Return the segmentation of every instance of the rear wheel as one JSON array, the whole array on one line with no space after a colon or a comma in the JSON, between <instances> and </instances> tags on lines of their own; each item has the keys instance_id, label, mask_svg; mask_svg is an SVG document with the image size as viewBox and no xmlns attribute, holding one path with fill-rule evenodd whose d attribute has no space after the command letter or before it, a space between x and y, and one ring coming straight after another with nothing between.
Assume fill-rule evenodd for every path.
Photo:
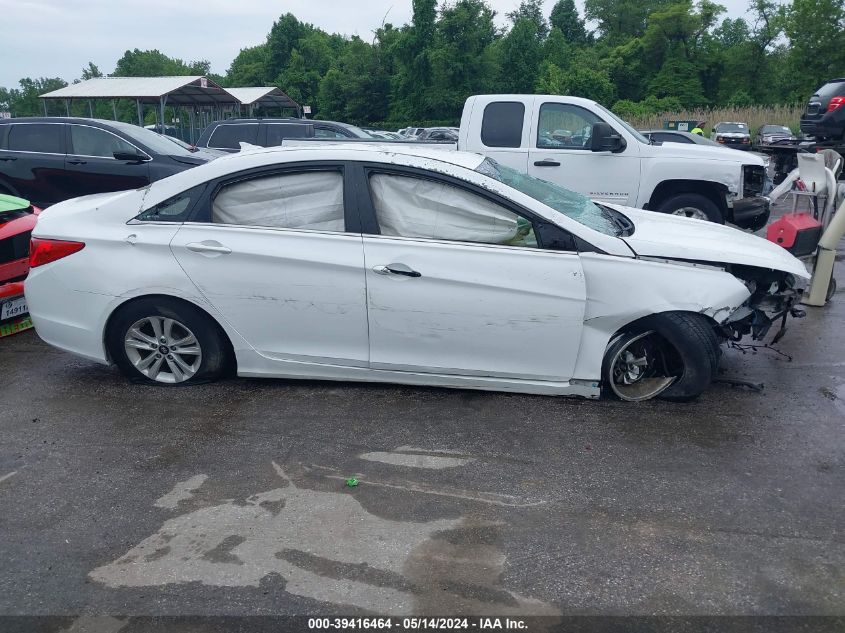
<instances>
[{"instance_id":1,"label":"rear wheel","mask_svg":"<svg viewBox=\"0 0 845 633\"><path fill-rule=\"evenodd\" d=\"M720 224L724 224L725 220L718 206L711 200L703 195L691 193L686 193L673 196L664 201L658 206L657 211L690 218L709 221Z\"/></svg>"},{"instance_id":2,"label":"rear wheel","mask_svg":"<svg viewBox=\"0 0 845 633\"><path fill-rule=\"evenodd\" d=\"M107 337L107 343L112 357L125 375L134 381L159 385L194 384L216 380L226 368L227 350L222 334L216 324L202 311L187 303L160 298L144 298L127 305L113 318Z\"/></svg>"},{"instance_id":3,"label":"rear wheel","mask_svg":"<svg viewBox=\"0 0 845 633\"><path fill-rule=\"evenodd\" d=\"M607 348L603 365L603 382L617 398L627 401L641 401L657 397L669 400L684 401L693 399L702 393L710 383L717 368L720 354L719 341L709 321L701 315L688 313L665 313L644 319L628 330L619 334Z\"/></svg>"}]
</instances>

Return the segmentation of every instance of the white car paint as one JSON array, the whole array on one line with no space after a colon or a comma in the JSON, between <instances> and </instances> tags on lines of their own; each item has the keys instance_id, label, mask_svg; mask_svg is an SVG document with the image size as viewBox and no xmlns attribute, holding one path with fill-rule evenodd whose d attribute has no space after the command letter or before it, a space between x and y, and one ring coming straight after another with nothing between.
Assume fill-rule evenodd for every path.
<instances>
[{"instance_id":1,"label":"white car paint","mask_svg":"<svg viewBox=\"0 0 845 633\"><path fill-rule=\"evenodd\" d=\"M84 250L30 271L25 290L37 333L50 344L104 364L111 362L103 341L107 320L117 307L134 298L149 295L170 295L198 305L217 321L233 345L239 375L391 382L534 393L598 397L602 358L613 333L644 315L673 310L699 312L723 323L750 295L744 283L719 266L733 263L748 264L809 277L801 262L764 240L709 223L623 209L636 225L634 235L624 239L598 232L475 170L485 157L471 153L353 144L302 148L269 148L230 155L154 183L144 190L84 197L55 205L41 213L33 237L85 241ZM595 246L600 252L565 253L513 247L371 235L189 223L138 222L137 214L193 186L256 167L328 160L400 165L447 175L494 191ZM423 272L420 279L375 275L372 268L399 261ZM188 249L194 242L223 243L233 252L223 256ZM705 267L659 259L680 258L713 263Z\"/></svg>"}]
</instances>

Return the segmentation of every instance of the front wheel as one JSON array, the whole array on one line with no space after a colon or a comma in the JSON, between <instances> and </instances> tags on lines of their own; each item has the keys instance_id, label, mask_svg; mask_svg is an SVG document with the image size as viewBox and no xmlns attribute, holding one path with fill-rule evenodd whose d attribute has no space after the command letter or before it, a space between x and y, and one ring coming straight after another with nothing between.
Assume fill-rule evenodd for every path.
<instances>
[{"instance_id":1,"label":"front wheel","mask_svg":"<svg viewBox=\"0 0 845 633\"><path fill-rule=\"evenodd\" d=\"M676 401L686 401L696 398L708 387L717 368L720 354L719 340L709 321L701 315L681 312L659 314L642 320L632 327L618 334L607 348L602 371L603 384L619 399L634 402L646 400L656 397Z\"/></svg>"},{"instance_id":2,"label":"front wheel","mask_svg":"<svg viewBox=\"0 0 845 633\"><path fill-rule=\"evenodd\" d=\"M125 375L137 382L160 385L194 384L213 381L222 374L226 366L227 350L218 327L204 312L189 304L164 298L143 298L125 306L114 318L107 335L107 342L112 358Z\"/></svg>"},{"instance_id":3,"label":"front wheel","mask_svg":"<svg viewBox=\"0 0 845 633\"><path fill-rule=\"evenodd\" d=\"M725 218L716 204L711 200L703 195L691 193L686 193L673 196L664 201L658 206L657 211L674 215L696 219L709 221L720 224L725 224Z\"/></svg>"}]
</instances>

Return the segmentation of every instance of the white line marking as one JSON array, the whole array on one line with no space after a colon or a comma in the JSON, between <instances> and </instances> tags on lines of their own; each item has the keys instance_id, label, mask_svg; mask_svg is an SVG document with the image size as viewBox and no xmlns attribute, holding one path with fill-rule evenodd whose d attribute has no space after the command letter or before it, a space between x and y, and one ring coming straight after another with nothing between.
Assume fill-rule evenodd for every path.
<instances>
[{"instance_id":1,"label":"white line marking","mask_svg":"<svg viewBox=\"0 0 845 633\"><path fill-rule=\"evenodd\" d=\"M1 483L6 480L17 474L17 470L2 476L0 476L0 483Z\"/></svg>"}]
</instances>

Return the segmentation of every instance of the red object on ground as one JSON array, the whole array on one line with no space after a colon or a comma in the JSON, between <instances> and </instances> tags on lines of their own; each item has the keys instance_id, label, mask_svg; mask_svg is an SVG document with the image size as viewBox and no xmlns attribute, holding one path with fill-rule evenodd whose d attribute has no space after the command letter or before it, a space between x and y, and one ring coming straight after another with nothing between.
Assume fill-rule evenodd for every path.
<instances>
[{"instance_id":1,"label":"red object on ground","mask_svg":"<svg viewBox=\"0 0 845 633\"><path fill-rule=\"evenodd\" d=\"M815 251L822 233L822 225L808 213L796 213L794 214L786 214L768 226L766 236L768 240L783 247L794 255L799 257L809 255Z\"/></svg>"}]
</instances>

